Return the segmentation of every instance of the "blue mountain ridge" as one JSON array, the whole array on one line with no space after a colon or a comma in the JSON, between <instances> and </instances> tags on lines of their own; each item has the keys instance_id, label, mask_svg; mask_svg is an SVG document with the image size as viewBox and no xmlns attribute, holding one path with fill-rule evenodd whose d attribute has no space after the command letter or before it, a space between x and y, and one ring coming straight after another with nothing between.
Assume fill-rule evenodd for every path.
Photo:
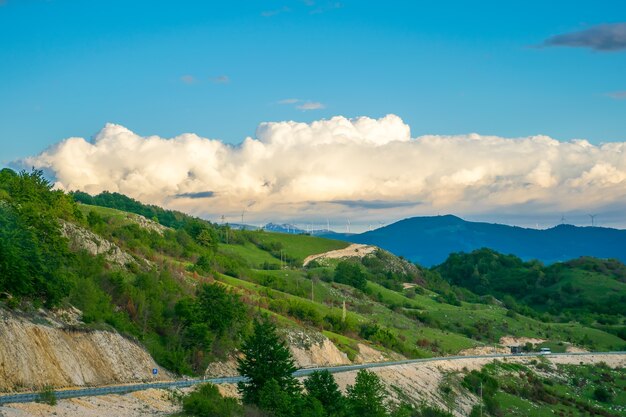
<instances>
[{"instance_id":1,"label":"blue mountain ridge","mask_svg":"<svg viewBox=\"0 0 626 417\"><path fill-rule=\"evenodd\" d=\"M513 254L525 260L536 259L547 264L585 256L591 256L601 258L615 258L626 263L626 230L600 227L579 227L565 224L543 230L488 223L467 221L453 215L408 218L378 229L359 234L329 234L324 237L359 243L376 245L399 256L428 267L442 263L453 252L468 252L485 247L507 254Z\"/></svg>"}]
</instances>

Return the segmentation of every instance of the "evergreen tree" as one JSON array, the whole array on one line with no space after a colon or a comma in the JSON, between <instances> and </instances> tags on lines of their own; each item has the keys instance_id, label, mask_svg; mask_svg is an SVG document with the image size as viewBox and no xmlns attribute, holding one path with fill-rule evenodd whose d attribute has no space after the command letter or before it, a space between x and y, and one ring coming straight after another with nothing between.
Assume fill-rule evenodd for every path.
<instances>
[{"instance_id":1,"label":"evergreen tree","mask_svg":"<svg viewBox=\"0 0 626 417\"><path fill-rule=\"evenodd\" d=\"M348 414L352 417L383 417L387 416L387 410L384 401L386 394L386 390L379 378L375 373L364 370L360 370L356 377L355 385L347 387L347 396Z\"/></svg>"},{"instance_id":2,"label":"evergreen tree","mask_svg":"<svg viewBox=\"0 0 626 417\"><path fill-rule=\"evenodd\" d=\"M337 266L335 270L334 281L352 286L362 291L365 291L367 287L367 276L360 265L349 261L341 261Z\"/></svg>"},{"instance_id":3,"label":"evergreen tree","mask_svg":"<svg viewBox=\"0 0 626 417\"><path fill-rule=\"evenodd\" d=\"M339 388L332 375L327 369L322 371L316 371L309 376L305 381L304 384L307 391L307 396L315 399L320 402L327 416L332 417L342 416L344 411L345 400L339 389Z\"/></svg>"},{"instance_id":4,"label":"evergreen tree","mask_svg":"<svg viewBox=\"0 0 626 417\"><path fill-rule=\"evenodd\" d=\"M299 408L298 406L299 394L294 394L290 395L288 392L284 391L276 380L272 378L265 382L258 394L258 405L260 409L266 412L273 417L288 417L295 416L296 412Z\"/></svg>"},{"instance_id":5,"label":"evergreen tree","mask_svg":"<svg viewBox=\"0 0 626 417\"><path fill-rule=\"evenodd\" d=\"M297 396L300 392L300 386L292 374L296 369L294 361L288 348L278 335L275 325L266 317L261 320L255 320L253 332L244 342L241 349L244 357L238 359L238 370L241 375L247 377L247 381L238 383L238 390L242 395L244 404L260 405L260 393L271 380L280 390L288 396Z\"/></svg>"}]
</instances>

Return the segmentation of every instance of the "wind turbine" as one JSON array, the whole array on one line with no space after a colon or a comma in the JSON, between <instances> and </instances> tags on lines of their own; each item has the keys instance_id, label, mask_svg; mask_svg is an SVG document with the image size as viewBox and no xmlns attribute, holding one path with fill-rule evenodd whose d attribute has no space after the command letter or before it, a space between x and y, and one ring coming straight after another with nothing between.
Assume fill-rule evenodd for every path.
<instances>
[{"instance_id":1,"label":"wind turbine","mask_svg":"<svg viewBox=\"0 0 626 417\"><path fill-rule=\"evenodd\" d=\"M245 227L243 227L244 223L244 217L245 213L249 207L250 209L250 207L255 204L255 201L250 201L243 209L241 215L241 220L242 228L245 229Z\"/></svg>"},{"instance_id":2,"label":"wind turbine","mask_svg":"<svg viewBox=\"0 0 626 417\"><path fill-rule=\"evenodd\" d=\"M350 228L351 222L350 224L350 219L347 219L347 223L346 227L348 235L350 232Z\"/></svg>"},{"instance_id":3,"label":"wind turbine","mask_svg":"<svg viewBox=\"0 0 626 417\"><path fill-rule=\"evenodd\" d=\"M591 226L594 227L595 225L595 219L597 215L598 214L588 214L588 215L591 219Z\"/></svg>"},{"instance_id":4,"label":"wind turbine","mask_svg":"<svg viewBox=\"0 0 626 417\"><path fill-rule=\"evenodd\" d=\"M561 224L565 224L566 218L564 214L562 214L561 217L560 222Z\"/></svg>"}]
</instances>

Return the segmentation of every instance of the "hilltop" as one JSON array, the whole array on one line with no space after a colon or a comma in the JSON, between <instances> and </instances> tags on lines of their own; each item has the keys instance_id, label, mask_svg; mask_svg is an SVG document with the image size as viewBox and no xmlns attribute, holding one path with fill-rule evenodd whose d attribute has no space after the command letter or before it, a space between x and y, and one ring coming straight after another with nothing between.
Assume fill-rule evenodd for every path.
<instances>
[{"instance_id":1,"label":"hilltop","mask_svg":"<svg viewBox=\"0 0 626 417\"><path fill-rule=\"evenodd\" d=\"M543 230L480 222L471 222L452 215L409 218L375 230L353 235L339 234L326 235L330 238L342 239L350 242L375 245L425 266L432 266L442 263L453 252L469 252L482 248L489 248L505 254L513 254L525 260L535 259L547 263L561 262L584 256L603 258L614 258L626 262L626 230L598 227L579 227L565 224Z\"/></svg>"}]
</instances>

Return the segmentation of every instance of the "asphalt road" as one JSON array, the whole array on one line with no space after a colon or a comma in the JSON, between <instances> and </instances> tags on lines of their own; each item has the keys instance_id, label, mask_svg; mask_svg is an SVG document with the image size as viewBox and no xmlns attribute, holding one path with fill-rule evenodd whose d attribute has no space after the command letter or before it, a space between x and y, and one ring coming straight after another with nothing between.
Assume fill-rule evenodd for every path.
<instances>
[{"instance_id":1,"label":"asphalt road","mask_svg":"<svg viewBox=\"0 0 626 417\"><path fill-rule=\"evenodd\" d=\"M100 387L62 390L54 391L54 395L59 399L116 394L121 394L153 388L162 389L178 387L186 387L209 382L214 384L235 383L245 380L242 376L205 379L195 379L127 385L120 385ZM537 356L588 356L601 354L606 355L626 355L624 351L617 352L564 353L555 353L547 355L535 354L515 355L503 354L465 356L452 356L396 361L327 367L307 368L295 371L294 376L299 377L306 376L318 370L327 370L332 373L337 373L365 369L419 363L478 358L502 358L520 356L532 357ZM0 404L34 402L40 399L40 393L21 393L8 395L0 395Z\"/></svg>"}]
</instances>

